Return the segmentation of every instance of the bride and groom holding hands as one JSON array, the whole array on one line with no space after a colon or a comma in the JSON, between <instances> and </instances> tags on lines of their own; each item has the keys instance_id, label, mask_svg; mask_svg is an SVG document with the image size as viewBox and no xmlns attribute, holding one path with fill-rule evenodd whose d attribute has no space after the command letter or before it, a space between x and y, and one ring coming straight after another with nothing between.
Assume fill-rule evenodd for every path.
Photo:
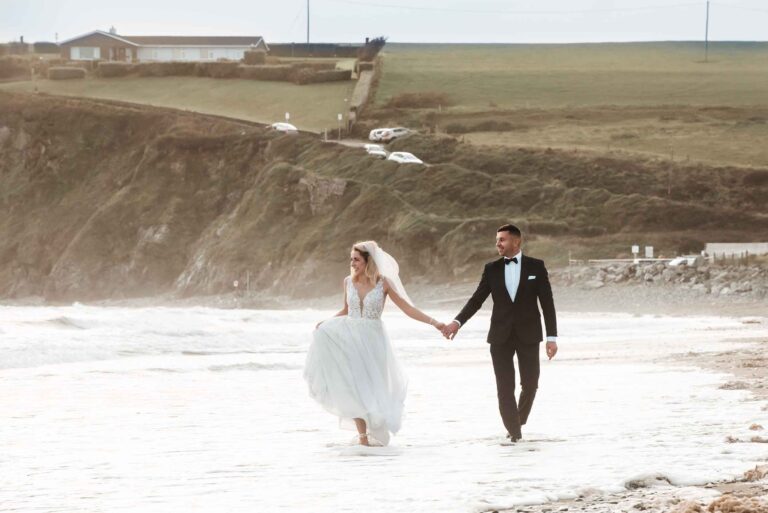
<instances>
[{"instance_id":1,"label":"bride and groom holding hands","mask_svg":"<svg viewBox=\"0 0 768 513\"><path fill-rule=\"evenodd\" d=\"M526 423L537 391L540 371L539 350L542 341L541 312L544 316L547 358L552 359L557 352L556 314L548 275L543 261L521 254L522 234L515 225L507 224L497 228L496 247L500 258L486 264L476 290L456 317L448 323L439 322L414 306L402 285L396 260L373 241L355 243L350 254L350 275L344 279L344 307L331 319L318 323L307 355L304 375L311 396L328 411L356 428L360 445L387 445L391 434L399 432L407 387L407 379L383 327L381 316L387 296L409 317L436 327L451 341L490 295L494 299L488 338L496 381L499 409L508 438L515 442L522 438L521 426ZM515 356L518 362L521 390L518 401L515 395Z\"/></svg>"}]
</instances>

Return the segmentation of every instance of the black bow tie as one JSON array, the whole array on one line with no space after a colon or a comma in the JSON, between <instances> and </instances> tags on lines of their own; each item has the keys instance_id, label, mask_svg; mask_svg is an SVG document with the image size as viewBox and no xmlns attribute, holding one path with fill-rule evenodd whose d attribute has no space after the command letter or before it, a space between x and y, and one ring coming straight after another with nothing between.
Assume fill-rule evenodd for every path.
<instances>
[{"instance_id":1,"label":"black bow tie","mask_svg":"<svg viewBox=\"0 0 768 513\"><path fill-rule=\"evenodd\" d=\"M505 265L507 265L511 262L513 262L517 265L518 261L517 257L507 258L509 257L504 257Z\"/></svg>"}]
</instances>

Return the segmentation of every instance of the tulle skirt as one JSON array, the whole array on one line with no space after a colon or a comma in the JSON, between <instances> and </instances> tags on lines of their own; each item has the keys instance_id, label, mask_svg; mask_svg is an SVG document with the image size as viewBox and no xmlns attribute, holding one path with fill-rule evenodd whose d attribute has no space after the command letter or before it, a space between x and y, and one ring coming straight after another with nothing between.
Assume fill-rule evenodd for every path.
<instances>
[{"instance_id":1,"label":"tulle skirt","mask_svg":"<svg viewBox=\"0 0 768 513\"><path fill-rule=\"evenodd\" d=\"M310 396L331 413L339 417L341 426L345 428L354 429L353 419L358 418L365 420L368 430L379 443L388 445L390 435L398 432L401 426L405 398L407 390L407 378L395 356L381 319L364 319L339 316L324 322L314 332L314 338L307 355L304 376L308 384Z\"/></svg>"}]
</instances>

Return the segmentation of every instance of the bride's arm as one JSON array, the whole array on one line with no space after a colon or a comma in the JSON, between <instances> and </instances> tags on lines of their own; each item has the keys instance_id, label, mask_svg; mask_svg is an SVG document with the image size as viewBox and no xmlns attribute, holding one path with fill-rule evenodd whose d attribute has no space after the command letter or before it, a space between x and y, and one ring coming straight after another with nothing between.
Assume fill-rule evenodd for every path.
<instances>
[{"instance_id":1,"label":"bride's arm","mask_svg":"<svg viewBox=\"0 0 768 513\"><path fill-rule=\"evenodd\" d=\"M343 308L333 316L335 317L340 316L344 316L348 315L347 289L347 280L350 277L345 277L343 281L344 296L343 303Z\"/></svg>"},{"instance_id":2,"label":"bride's arm","mask_svg":"<svg viewBox=\"0 0 768 513\"><path fill-rule=\"evenodd\" d=\"M344 305L342 309L332 317L344 316L348 315L347 291L346 283L347 277L345 277L343 282L344 294ZM321 325L324 321L321 321L316 324L316 329Z\"/></svg>"},{"instance_id":3,"label":"bride's arm","mask_svg":"<svg viewBox=\"0 0 768 513\"><path fill-rule=\"evenodd\" d=\"M407 316L435 327L440 330L441 330L444 325L443 323L437 321L403 299L390 285L386 278L384 278L384 290L392 300Z\"/></svg>"}]
</instances>

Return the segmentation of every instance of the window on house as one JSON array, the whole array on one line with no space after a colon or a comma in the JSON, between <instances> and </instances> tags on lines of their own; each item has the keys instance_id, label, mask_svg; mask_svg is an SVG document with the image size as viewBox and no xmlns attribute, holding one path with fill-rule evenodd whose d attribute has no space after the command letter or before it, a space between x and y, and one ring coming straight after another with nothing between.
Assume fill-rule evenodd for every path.
<instances>
[{"instance_id":1,"label":"window on house","mask_svg":"<svg viewBox=\"0 0 768 513\"><path fill-rule=\"evenodd\" d=\"M93 60L95 56L94 48L92 47L80 47L79 50L79 57L80 59L89 60Z\"/></svg>"}]
</instances>

